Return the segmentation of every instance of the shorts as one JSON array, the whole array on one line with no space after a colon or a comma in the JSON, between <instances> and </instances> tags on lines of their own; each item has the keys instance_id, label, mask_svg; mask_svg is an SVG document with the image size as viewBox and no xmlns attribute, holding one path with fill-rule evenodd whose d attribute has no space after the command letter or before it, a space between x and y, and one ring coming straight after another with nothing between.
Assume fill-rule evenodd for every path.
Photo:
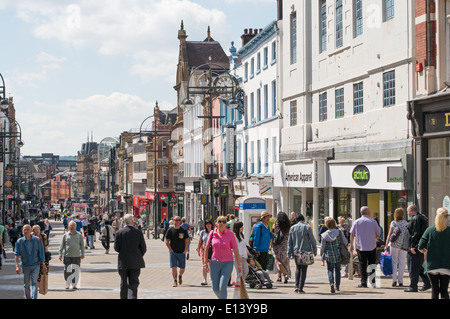
<instances>
[{"instance_id":1,"label":"shorts","mask_svg":"<svg viewBox=\"0 0 450 319\"><path fill-rule=\"evenodd\" d=\"M170 268L179 267L177 268L183 269L185 268L186 262L186 257L184 253L182 253L170 252Z\"/></svg>"}]
</instances>

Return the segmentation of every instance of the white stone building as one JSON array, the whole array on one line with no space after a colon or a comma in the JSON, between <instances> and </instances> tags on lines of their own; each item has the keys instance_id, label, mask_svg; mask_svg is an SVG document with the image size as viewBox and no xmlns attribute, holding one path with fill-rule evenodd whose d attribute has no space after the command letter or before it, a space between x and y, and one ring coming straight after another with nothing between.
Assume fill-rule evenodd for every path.
<instances>
[{"instance_id":1,"label":"white stone building","mask_svg":"<svg viewBox=\"0 0 450 319\"><path fill-rule=\"evenodd\" d=\"M412 201L412 183L405 182L412 180L412 146L409 123L407 119L407 102L415 95L414 82L415 71L414 46L414 8L410 1L376 0L340 0L294 1L279 1L278 24L280 31L280 69L282 112L283 121L281 135L280 165L275 172L275 187L280 187L281 204L282 210L305 214L312 223L316 234L325 216L359 218L359 207L366 205L371 208L372 217L379 217L381 226L387 230L395 209Z\"/></svg>"},{"instance_id":2,"label":"white stone building","mask_svg":"<svg viewBox=\"0 0 450 319\"><path fill-rule=\"evenodd\" d=\"M266 209L274 215L278 212L276 205L278 194L273 185L274 163L278 162L280 130L277 71L278 52L277 35L277 24L275 20L262 29L257 30L245 29L242 37L244 45L238 50L239 62L235 67L236 76L240 79L240 85L244 92L244 115L240 118L238 114L230 120L237 119L236 124L238 170L242 173L233 182L235 196L248 196L263 197L266 202ZM253 38L247 42L247 37Z\"/></svg>"}]
</instances>

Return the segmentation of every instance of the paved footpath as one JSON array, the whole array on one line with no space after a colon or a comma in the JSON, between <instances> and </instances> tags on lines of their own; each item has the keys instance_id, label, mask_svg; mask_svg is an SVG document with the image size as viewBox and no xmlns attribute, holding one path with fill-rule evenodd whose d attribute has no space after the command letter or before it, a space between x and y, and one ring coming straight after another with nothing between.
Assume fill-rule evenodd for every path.
<instances>
[{"instance_id":1,"label":"paved footpath","mask_svg":"<svg viewBox=\"0 0 450 319\"><path fill-rule=\"evenodd\" d=\"M95 243L95 249L86 251L86 258L82 260L80 282L77 290L66 290L63 274L63 265L58 256L59 245L63 234L62 222L51 221L53 230L50 236L50 250L52 254L49 276L49 292L45 295L39 294L39 299L118 299L120 278L117 272L117 254L112 248L108 256L105 251L98 239ZM210 285L206 286L199 285L203 281L201 261L196 251L198 237L194 238L190 246L191 252L181 286L172 287L172 278L169 266L169 256L167 248L161 240L148 239L146 235L147 252L145 256L146 268L141 270L140 283L138 294L139 299L216 299ZM287 284L275 282L272 289L248 289L250 299L400 299L430 299L431 295L430 291L414 293L403 292L404 288L391 286L392 281L391 277L381 277L380 288L357 288L359 277L352 280L346 278L342 279L340 292L331 295L328 282L326 266L323 266L318 256L315 263L308 270L306 285L304 289L306 293L301 295L294 293L294 281L292 277ZM3 268L0 272L0 299L23 299L23 276L15 274L14 257L9 243L7 249L7 259L3 261ZM228 291L228 298L232 298L234 288L230 287ZM404 281L406 285L410 282L406 271ZM291 261L292 274L295 274L295 264ZM276 274L271 274L272 279L276 280Z\"/></svg>"}]
</instances>

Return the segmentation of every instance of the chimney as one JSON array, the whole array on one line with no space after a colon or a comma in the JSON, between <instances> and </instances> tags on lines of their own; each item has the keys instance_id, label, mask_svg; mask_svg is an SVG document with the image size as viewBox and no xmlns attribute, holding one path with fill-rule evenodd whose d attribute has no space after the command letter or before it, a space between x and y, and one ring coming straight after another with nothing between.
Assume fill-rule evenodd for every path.
<instances>
[{"instance_id":1,"label":"chimney","mask_svg":"<svg viewBox=\"0 0 450 319\"><path fill-rule=\"evenodd\" d=\"M242 41L242 47L243 47L254 38L255 34L256 36L258 32L258 29L254 29L250 28L248 29L244 29L244 33L241 37Z\"/></svg>"}]
</instances>

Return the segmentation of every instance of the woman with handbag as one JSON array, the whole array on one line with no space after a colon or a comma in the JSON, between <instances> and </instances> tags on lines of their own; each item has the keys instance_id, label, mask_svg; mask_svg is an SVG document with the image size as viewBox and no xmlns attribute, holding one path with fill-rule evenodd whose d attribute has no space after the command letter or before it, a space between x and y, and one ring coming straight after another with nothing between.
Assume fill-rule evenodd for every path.
<instances>
[{"instance_id":1,"label":"woman with handbag","mask_svg":"<svg viewBox=\"0 0 450 319\"><path fill-rule=\"evenodd\" d=\"M288 239L288 256L291 258L295 258L296 262L295 285L295 292L300 293L304 293L303 289L305 284L308 265L312 264L314 262L314 258L317 254L317 247L313 232L310 226L304 223L305 219L303 215L297 215L297 224L291 227Z\"/></svg>"},{"instance_id":2,"label":"woman with handbag","mask_svg":"<svg viewBox=\"0 0 450 319\"><path fill-rule=\"evenodd\" d=\"M48 238L46 234L41 232L41 229L39 225L34 225L32 228L32 235L36 236L37 237L42 241L44 247L45 263L44 261L45 267L45 273L43 268L44 268L42 263L41 265L38 278L38 289L40 293L45 295L47 293L46 288L42 289L42 287L48 287L48 280L49 262L51 258L51 254L48 249L49 243L49 242Z\"/></svg>"},{"instance_id":3,"label":"woman with handbag","mask_svg":"<svg viewBox=\"0 0 450 319\"><path fill-rule=\"evenodd\" d=\"M329 281L330 283L331 293L335 293L336 290L339 291L340 284L341 278L341 256L340 249L341 245L347 246L348 242L343 234L336 226L336 221L332 218L326 219L325 225L328 230L321 235L321 259L327 262L327 268Z\"/></svg>"},{"instance_id":4,"label":"woman with handbag","mask_svg":"<svg viewBox=\"0 0 450 319\"><path fill-rule=\"evenodd\" d=\"M287 214L283 212L279 212L277 215L277 220L274 226L274 236L272 244L273 250L277 264L278 272L278 277L277 282L282 282L282 275L284 278L284 283L287 283L289 278L291 277L291 273L289 263L289 258L287 254L287 246L289 234L291 223L289 219Z\"/></svg>"},{"instance_id":5,"label":"woman with handbag","mask_svg":"<svg viewBox=\"0 0 450 319\"><path fill-rule=\"evenodd\" d=\"M392 257L392 273L393 281L392 286L394 287L398 284L399 286L403 286L403 277L404 271L406 264L407 254L407 250L402 248L403 244L403 240L405 232L408 222L404 220L404 210L401 208L397 208L394 213L394 219L391 223L385 247L386 252L390 246L390 253Z\"/></svg>"},{"instance_id":6,"label":"woman with handbag","mask_svg":"<svg viewBox=\"0 0 450 319\"><path fill-rule=\"evenodd\" d=\"M219 299L227 299L227 285L232 273L234 263L233 254L238 265L238 272L242 274L242 260L239 253L238 246L235 235L232 231L227 229L227 216L219 216L216 221L217 227L210 234L207 241L204 254L204 266L207 270L210 267L212 287L215 294ZM212 247L212 253L210 261L207 259L209 258L208 254L210 243Z\"/></svg>"}]
</instances>

